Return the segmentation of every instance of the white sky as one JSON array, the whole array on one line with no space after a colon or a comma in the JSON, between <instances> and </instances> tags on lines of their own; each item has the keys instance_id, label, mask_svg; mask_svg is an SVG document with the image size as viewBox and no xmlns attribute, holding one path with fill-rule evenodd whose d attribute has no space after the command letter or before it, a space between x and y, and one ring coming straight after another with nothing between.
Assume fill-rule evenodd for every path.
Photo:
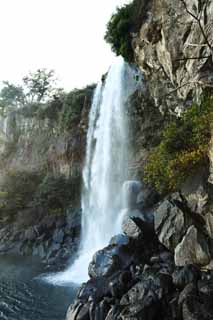
<instances>
[{"instance_id":1,"label":"white sky","mask_svg":"<svg viewBox=\"0 0 213 320\"><path fill-rule=\"evenodd\" d=\"M60 84L68 90L75 87L79 88L91 83L99 80L102 74L106 72L113 60L113 55L110 48L105 42L103 38L106 30L106 24L115 10L117 6L130 2L127 0L0 0L0 41L1 45L0 54L0 81L7 80L16 83L25 75L30 71L34 71L39 68L43 68L54 69L61 82Z\"/></svg>"}]
</instances>

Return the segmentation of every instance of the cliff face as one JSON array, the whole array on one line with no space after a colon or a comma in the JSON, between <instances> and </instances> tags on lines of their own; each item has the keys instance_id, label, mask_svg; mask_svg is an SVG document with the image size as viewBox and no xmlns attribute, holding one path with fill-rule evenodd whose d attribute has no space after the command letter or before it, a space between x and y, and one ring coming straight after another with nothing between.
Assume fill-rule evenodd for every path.
<instances>
[{"instance_id":1,"label":"cliff face","mask_svg":"<svg viewBox=\"0 0 213 320\"><path fill-rule=\"evenodd\" d=\"M94 87L90 87L87 91L80 90L69 94L67 100L80 94L80 102L76 105L77 111L74 118L71 101L65 102L57 100L43 105L27 106L23 108L9 112L7 116L1 119L1 146L0 155L1 159L0 172L0 231L1 235L0 244L0 253L11 252L30 255L37 255L49 263L66 263L77 247L80 234L81 213L80 206L81 175L85 153L88 116Z\"/></svg>"},{"instance_id":2,"label":"cliff face","mask_svg":"<svg viewBox=\"0 0 213 320\"><path fill-rule=\"evenodd\" d=\"M2 157L4 165L4 169L17 171L40 171L45 170L51 172L56 176L61 174L67 177L67 178L74 174L81 172L84 157L86 140L87 119L90 106L90 101L84 108L81 115L81 121L72 129L65 132L62 130L58 121L53 122L49 119L39 119L34 116L28 117L22 114L21 110L12 112L4 119L3 123L4 131L5 131L1 157Z\"/></svg>"},{"instance_id":3,"label":"cliff face","mask_svg":"<svg viewBox=\"0 0 213 320\"><path fill-rule=\"evenodd\" d=\"M147 80L151 96L154 98L156 104L163 112L168 109L172 112L176 109L181 109L193 100L191 98L197 95L198 99L202 91L202 86L212 84L212 72L213 68L212 59L212 51L211 47L213 43L212 28L213 3L209 1L202 5L205 1L189 0L182 1L178 0L173 1L165 0L155 0L150 2L144 13L144 20L138 33L134 35L133 45L136 62Z\"/></svg>"}]
</instances>

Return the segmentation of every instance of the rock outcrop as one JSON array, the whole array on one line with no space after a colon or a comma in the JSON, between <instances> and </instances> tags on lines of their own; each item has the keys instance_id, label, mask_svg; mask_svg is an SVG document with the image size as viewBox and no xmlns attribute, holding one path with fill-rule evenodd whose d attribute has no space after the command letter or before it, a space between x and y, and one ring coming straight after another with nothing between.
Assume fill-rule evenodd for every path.
<instances>
[{"instance_id":1,"label":"rock outcrop","mask_svg":"<svg viewBox=\"0 0 213 320\"><path fill-rule=\"evenodd\" d=\"M89 268L90 281L82 285L75 301L70 307L67 313L66 320L109 320L136 319L153 320L160 319L167 320L212 319L213 313L211 301L213 297L212 284L213 278L211 273L201 271L200 266L207 265L212 257L208 247L209 243L207 235L202 234L202 230L198 231L194 225L188 226L185 219L181 219L180 228L187 233L182 232L177 239L177 219L168 219L168 227L164 228L165 238L159 232L159 240L156 237L153 223L140 217L127 218L123 225L123 234L117 236L112 239L109 246L97 252L94 256ZM167 221L168 207L172 214L183 215L183 210L187 210L185 199L176 193L159 206L161 215L165 214L165 221L160 216L161 223ZM166 243L170 251L158 241L167 239ZM176 246L174 255L174 244Z\"/></svg>"},{"instance_id":2,"label":"rock outcrop","mask_svg":"<svg viewBox=\"0 0 213 320\"><path fill-rule=\"evenodd\" d=\"M0 234L0 254L11 253L22 255L31 255L39 257L45 263L56 269L64 267L68 261L76 252L79 245L81 225L81 214L78 210L69 209L65 215L55 217L46 215L45 211L37 208L34 212L32 210L28 210L20 212L14 223L5 219L1 221Z\"/></svg>"}]
</instances>

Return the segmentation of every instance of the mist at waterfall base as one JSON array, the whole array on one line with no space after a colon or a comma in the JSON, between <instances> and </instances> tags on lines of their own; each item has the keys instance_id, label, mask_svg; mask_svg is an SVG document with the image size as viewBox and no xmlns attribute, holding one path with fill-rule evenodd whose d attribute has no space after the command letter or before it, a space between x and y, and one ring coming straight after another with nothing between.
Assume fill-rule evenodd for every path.
<instances>
[{"instance_id":1,"label":"mist at waterfall base","mask_svg":"<svg viewBox=\"0 0 213 320\"><path fill-rule=\"evenodd\" d=\"M111 67L104 82L100 82L97 86L94 96L89 118L89 126L87 137L86 159L83 174L82 207L82 232L81 243L77 258L73 264L64 272L49 276L45 279L57 285L62 285L68 282L81 283L88 280L88 266L92 259L94 253L107 245L112 236L120 233L124 212L124 200L122 196L122 185L128 178L128 158L130 154L129 139L128 118L127 113L128 99L135 90L138 84L137 81L136 70L124 62L123 58L118 57L115 62Z\"/></svg>"}]
</instances>

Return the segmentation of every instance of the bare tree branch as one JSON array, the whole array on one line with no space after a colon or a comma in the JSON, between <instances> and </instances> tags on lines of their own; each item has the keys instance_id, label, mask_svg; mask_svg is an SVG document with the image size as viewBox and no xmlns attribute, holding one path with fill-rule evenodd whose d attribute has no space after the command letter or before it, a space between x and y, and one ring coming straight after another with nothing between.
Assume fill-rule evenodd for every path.
<instances>
[{"instance_id":1,"label":"bare tree branch","mask_svg":"<svg viewBox=\"0 0 213 320\"><path fill-rule=\"evenodd\" d=\"M175 61L181 61L192 60L196 60L207 59L211 57L211 55L207 56L203 56L197 57L186 57L173 60Z\"/></svg>"},{"instance_id":2,"label":"bare tree branch","mask_svg":"<svg viewBox=\"0 0 213 320\"><path fill-rule=\"evenodd\" d=\"M183 84L179 86L162 97L166 97L176 92L182 88L184 87L192 84L197 85L203 86L211 88L213 88L213 81L212 83L210 82L204 82L201 80L198 80L194 81L190 81Z\"/></svg>"},{"instance_id":3,"label":"bare tree branch","mask_svg":"<svg viewBox=\"0 0 213 320\"><path fill-rule=\"evenodd\" d=\"M209 41L204 29L202 25L201 20L203 9L204 8L206 8L209 3L209 0L206 1L201 11L200 17L195 15L194 13L189 10L185 1L186 0L180 0L183 4L187 13L198 23L200 29L205 41L211 52L212 53L213 53L213 49Z\"/></svg>"}]
</instances>

